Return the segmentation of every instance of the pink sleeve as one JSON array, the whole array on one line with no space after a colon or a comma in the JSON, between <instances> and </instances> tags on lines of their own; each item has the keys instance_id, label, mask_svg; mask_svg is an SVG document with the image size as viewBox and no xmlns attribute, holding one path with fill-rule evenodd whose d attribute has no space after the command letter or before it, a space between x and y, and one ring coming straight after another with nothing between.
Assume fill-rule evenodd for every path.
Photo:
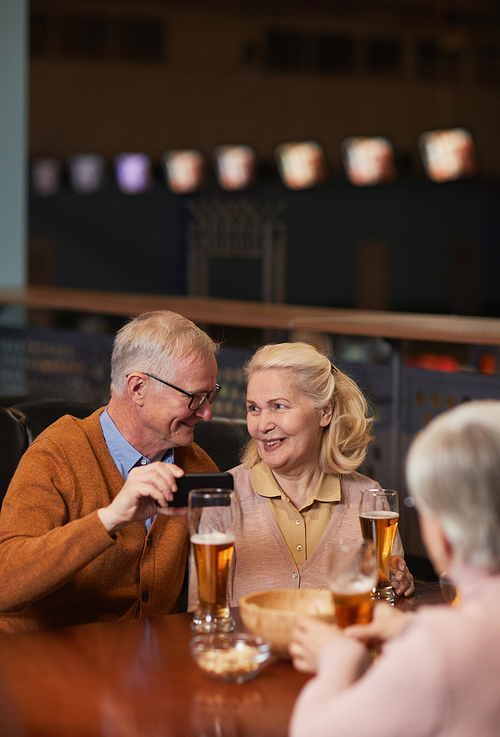
<instances>
[{"instance_id":1,"label":"pink sleeve","mask_svg":"<svg viewBox=\"0 0 500 737\"><path fill-rule=\"evenodd\" d=\"M436 650L423 628L415 627L389 644L375 663L356 681L358 674L363 671L363 663L366 652L362 645L347 638L340 638L324 648L320 657L318 675L304 687L295 705L290 726L290 737L367 737L400 737L411 732L412 737L427 737L439 733L436 728L442 716L443 698L440 691L442 681Z\"/></svg>"}]
</instances>

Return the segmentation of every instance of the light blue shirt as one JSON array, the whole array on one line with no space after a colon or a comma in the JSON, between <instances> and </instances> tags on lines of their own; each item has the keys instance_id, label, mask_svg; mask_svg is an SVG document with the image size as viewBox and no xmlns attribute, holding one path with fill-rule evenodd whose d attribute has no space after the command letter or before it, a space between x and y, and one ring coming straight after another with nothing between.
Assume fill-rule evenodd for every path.
<instances>
[{"instance_id":1,"label":"light blue shirt","mask_svg":"<svg viewBox=\"0 0 500 737\"><path fill-rule=\"evenodd\" d=\"M119 431L109 415L106 408L100 415L100 422L104 438L108 449L118 469L125 480L127 479L131 469L137 466L149 464L151 461L134 448L123 436ZM163 457L162 462L167 463L174 463L174 449L168 449ZM152 524L154 517L146 519L145 523L148 533Z\"/></svg>"}]
</instances>

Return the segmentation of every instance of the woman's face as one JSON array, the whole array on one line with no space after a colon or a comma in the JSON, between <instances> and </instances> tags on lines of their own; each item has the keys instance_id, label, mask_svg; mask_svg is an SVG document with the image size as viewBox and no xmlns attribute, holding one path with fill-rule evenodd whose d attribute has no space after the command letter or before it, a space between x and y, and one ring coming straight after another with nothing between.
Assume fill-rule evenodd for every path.
<instances>
[{"instance_id":1,"label":"woman's face","mask_svg":"<svg viewBox=\"0 0 500 737\"><path fill-rule=\"evenodd\" d=\"M257 372L249 379L247 391L247 422L249 434L254 440L261 459L272 469L282 473L297 473L318 463L321 440L323 428L330 423L332 410L317 410L312 407L308 399L297 387L297 373L292 370L269 369Z\"/></svg>"}]
</instances>

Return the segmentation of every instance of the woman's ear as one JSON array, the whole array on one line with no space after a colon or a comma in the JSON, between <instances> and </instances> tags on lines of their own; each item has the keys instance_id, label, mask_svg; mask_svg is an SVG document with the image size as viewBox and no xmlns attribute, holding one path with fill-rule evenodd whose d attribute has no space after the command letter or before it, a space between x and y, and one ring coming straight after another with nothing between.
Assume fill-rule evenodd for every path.
<instances>
[{"instance_id":1,"label":"woman's ear","mask_svg":"<svg viewBox=\"0 0 500 737\"><path fill-rule=\"evenodd\" d=\"M333 413L333 401L331 404L321 410L320 425L322 427L327 427L330 423L332 419Z\"/></svg>"},{"instance_id":2,"label":"woman's ear","mask_svg":"<svg viewBox=\"0 0 500 737\"><path fill-rule=\"evenodd\" d=\"M448 572L455 559L455 553L447 537L440 519L434 515L429 515L419 514L419 525L422 536L427 552L437 574Z\"/></svg>"}]
</instances>

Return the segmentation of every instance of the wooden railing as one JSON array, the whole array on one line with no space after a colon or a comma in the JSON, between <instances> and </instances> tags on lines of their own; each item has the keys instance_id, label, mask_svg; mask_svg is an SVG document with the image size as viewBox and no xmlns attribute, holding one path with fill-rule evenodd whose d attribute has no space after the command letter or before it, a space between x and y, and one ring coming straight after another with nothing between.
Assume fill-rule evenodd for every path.
<instances>
[{"instance_id":1,"label":"wooden railing","mask_svg":"<svg viewBox=\"0 0 500 737\"><path fill-rule=\"evenodd\" d=\"M212 325L223 325L240 327L284 330L294 333L308 333L362 336L373 336L390 339L429 341L481 345L500 345L500 319L461 316L417 314L348 309L327 308L287 304L279 304L198 297L154 295L73 289L45 286L31 286L24 288L0 288L0 304L21 305L28 308L52 310L62 310L120 316L131 316L152 310L171 310L182 314L197 323Z\"/></svg>"}]
</instances>

